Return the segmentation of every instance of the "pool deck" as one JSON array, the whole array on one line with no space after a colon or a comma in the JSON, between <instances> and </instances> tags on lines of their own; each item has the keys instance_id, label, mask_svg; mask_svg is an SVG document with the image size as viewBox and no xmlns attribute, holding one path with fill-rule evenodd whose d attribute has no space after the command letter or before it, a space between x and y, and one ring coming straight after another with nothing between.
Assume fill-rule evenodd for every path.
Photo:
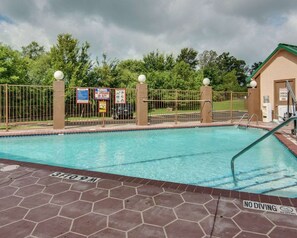
<instances>
[{"instance_id":1,"label":"pool deck","mask_svg":"<svg viewBox=\"0 0 297 238\"><path fill-rule=\"evenodd\" d=\"M280 205L286 208L297 207L297 199L293 199L253 194L158 181L86 171L68 169L51 166L26 163L0 159L0 230L1 237L13 238L24 237L30 238L43 237L61 237L78 238L82 237L125 238L167 238L216 237L259 238L266 237L297 238L297 215L280 214L275 212L256 210L243 207L243 200ZM77 133L82 131L86 132L140 129L127 125L114 128L74 128L60 131L46 130L29 131L30 134ZM101 178L96 182L91 183L49 176L54 172L60 172ZM277 136L293 151L297 151L295 142L284 132ZM178 125L150 126L148 129L184 127L191 127L191 124ZM28 131L13 131L11 132L1 132L0 135L27 135ZM19 167L10 171L1 171L11 165L19 165ZM260 126L269 129L276 124L261 124Z\"/></svg>"}]
</instances>

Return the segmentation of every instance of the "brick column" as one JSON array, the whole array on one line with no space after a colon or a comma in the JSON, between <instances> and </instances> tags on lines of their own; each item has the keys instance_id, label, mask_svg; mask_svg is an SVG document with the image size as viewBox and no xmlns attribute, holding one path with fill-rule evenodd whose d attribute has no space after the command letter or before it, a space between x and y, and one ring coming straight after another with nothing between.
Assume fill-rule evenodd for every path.
<instances>
[{"instance_id":1,"label":"brick column","mask_svg":"<svg viewBox=\"0 0 297 238\"><path fill-rule=\"evenodd\" d=\"M201 102L201 123L211 123L212 121L212 87L208 86L202 86L200 89L201 96L201 100L207 100Z\"/></svg>"},{"instance_id":2,"label":"brick column","mask_svg":"<svg viewBox=\"0 0 297 238\"><path fill-rule=\"evenodd\" d=\"M258 116L258 120L261 120L259 113L259 108L260 103L257 90L259 89L255 88L248 88L248 107L248 112L249 116L253 116L251 115L256 114ZM254 115L254 117L252 117L251 121L257 121L257 119Z\"/></svg>"},{"instance_id":3,"label":"brick column","mask_svg":"<svg viewBox=\"0 0 297 238\"><path fill-rule=\"evenodd\" d=\"M53 86L53 103L54 101L53 110L53 129L64 129L65 127L65 98L64 94L65 88L64 81L54 81Z\"/></svg>"},{"instance_id":4,"label":"brick column","mask_svg":"<svg viewBox=\"0 0 297 238\"><path fill-rule=\"evenodd\" d=\"M136 101L136 125L142 126L147 125L148 125L148 102L144 102L143 100L147 100L148 96L148 93L147 84L143 83L143 84L138 83L136 87L137 98Z\"/></svg>"}]
</instances>

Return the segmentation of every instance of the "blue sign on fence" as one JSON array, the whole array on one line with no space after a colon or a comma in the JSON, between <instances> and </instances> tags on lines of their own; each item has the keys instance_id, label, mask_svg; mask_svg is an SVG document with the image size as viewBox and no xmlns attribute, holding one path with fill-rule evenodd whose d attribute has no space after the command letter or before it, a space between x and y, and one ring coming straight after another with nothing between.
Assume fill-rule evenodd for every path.
<instances>
[{"instance_id":1,"label":"blue sign on fence","mask_svg":"<svg viewBox=\"0 0 297 238\"><path fill-rule=\"evenodd\" d=\"M87 88L77 88L76 91L76 100L77 104L85 104L89 103L89 89Z\"/></svg>"}]
</instances>

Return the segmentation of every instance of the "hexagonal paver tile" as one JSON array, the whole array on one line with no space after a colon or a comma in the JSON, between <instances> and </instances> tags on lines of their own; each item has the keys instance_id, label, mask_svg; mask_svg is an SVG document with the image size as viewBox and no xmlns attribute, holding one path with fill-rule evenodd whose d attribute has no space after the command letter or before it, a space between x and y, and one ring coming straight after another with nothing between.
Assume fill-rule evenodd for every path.
<instances>
[{"instance_id":1,"label":"hexagonal paver tile","mask_svg":"<svg viewBox=\"0 0 297 238\"><path fill-rule=\"evenodd\" d=\"M179 220L178 220L174 222L165 227L165 229L168 238L178 238L182 237L193 238L203 237L205 235L204 234L200 227L197 223Z\"/></svg>"},{"instance_id":2,"label":"hexagonal paver tile","mask_svg":"<svg viewBox=\"0 0 297 238\"><path fill-rule=\"evenodd\" d=\"M88 238L101 238L99 237L106 238L126 238L126 236L125 232L120 231L108 228L101 230L100 232L96 233Z\"/></svg>"},{"instance_id":3,"label":"hexagonal paver tile","mask_svg":"<svg viewBox=\"0 0 297 238\"><path fill-rule=\"evenodd\" d=\"M40 170L33 172L31 176L34 177L40 178L48 176L53 173L52 172L52 171L43 170Z\"/></svg>"},{"instance_id":4,"label":"hexagonal paver tile","mask_svg":"<svg viewBox=\"0 0 297 238\"><path fill-rule=\"evenodd\" d=\"M8 197L7 197L0 199L0 211L13 207L18 205L22 199L22 198L14 196L10 196Z\"/></svg>"},{"instance_id":5,"label":"hexagonal paver tile","mask_svg":"<svg viewBox=\"0 0 297 238\"><path fill-rule=\"evenodd\" d=\"M24 197L31 196L35 194L40 193L44 188L44 186L42 185L32 184L34 185L30 185L25 187L20 188L15 194L15 195Z\"/></svg>"},{"instance_id":6,"label":"hexagonal paver tile","mask_svg":"<svg viewBox=\"0 0 297 238\"><path fill-rule=\"evenodd\" d=\"M252 233L243 231L241 232L237 235L236 236L235 238L268 238L266 237L268 236L259 234L255 233Z\"/></svg>"},{"instance_id":7,"label":"hexagonal paver tile","mask_svg":"<svg viewBox=\"0 0 297 238\"><path fill-rule=\"evenodd\" d=\"M80 196L80 193L78 192L71 191L67 191L53 196L51 203L59 205L65 205L67 204L78 200Z\"/></svg>"},{"instance_id":8,"label":"hexagonal paver tile","mask_svg":"<svg viewBox=\"0 0 297 238\"><path fill-rule=\"evenodd\" d=\"M71 218L75 218L85 214L91 212L92 208L92 204L90 202L82 201L76 201L76 202L66 205L62 208L61 213L60 211L61 216L65 216Z\"/></svg>"},{"instance_id":9,"label":"hexagonal paver tile","mask_svg":"<svg viewBox=\"0 0 297 238\"><path fill-rule=\"evenodd\" d=\"M109 227L114 228L125 231L129 230L137 226L142 223L142 221L141 216L139 212L126 210L122 210L118 212L109 216Z\"/></svg>"},{"instance_id":10,"label":"hexagonal paver tile","mask_svg":"<svg viewBox=\"0 0 297 238\"><path fill-rule=\"evenodd\" d=\"M32 177L25 177L27 178L22 178L15 180L10 184L13 186L20 187L27 186L33 184L35 184L37 182L38 178Z\"/></svg>"},{"instance_id":11,"label":"hexagonal paver tile","mask_svg":"<svg viewBox=\"0 0 297 238\"><path fill-rule=\"evenodd\" d=\"M274 225L263 215L261 214L252 213L244 212L240 212L240 213L233 218L233 219L238 225L241 229L246 231L257 232L261 234L265 234L270 230L272 229Z\"/></svg>"},{"instance_id":12,"label":"hexagonal paver tile","mask_svg":"<svg viewBox=\"0 0 297 238\"><path fill-rule=\"evenodd\" d=\"M218 216L231 217L232 217L237 214L240 210L230 201L226 201L220 200L219 203L217 213ZM210 213L214 215L216 211L218 200L213 200L205 204L205 206Z\"/></svg>"},{"instance_id":13,"label":"hexagonal paver tile","mask_svg":"<svg viewBox=\"0 0 297 238\"><path fill-rule=\"evenodd\" d=\"M297 234L297 229L288 228L284 227L277 227L275 228L270 232L269 237L274 238L296 238Z\"/></svg>"},{"instance_id":14,"label":"hexagonal paver tile","mask_svg":"<svg viewBox=\"0 0 297 238\"><path fill-rule=\"evenodd\" d=\"M62 235L57 237L58 238L85 238L88 236L80 235L72 232L68 232L63 234ZM36 237L31 237L34 238Z\"/></svg>"},{"instance_id":15,"label":"hexagonal paver tile","mask_svg":"<svg viewBox=\"0 0 297 238\"><path fill-rule=\"evenodd\" d=\"M108 197L108 191L104 189L95 188L95 189L90 190L82 193L81 200L87 200L85 201L95 202Z\"/></svg>"},{"instance_id":16,"label":"hexagonal paver tile","mask_svg":"<svg viewBox=\"0 0 297 238\"><path fill-rule=\"evenodd\" d=\"M175 220L176 218L175 213L174 215L173 209L163 207L155 206L143 212L143 218L145 223L161 226L163 226Z\"/></svg>"},{"instance_id":17,"label":"hexagonal paver tile","mask_svg":"<svg viewBox=\"0 0 297 238\"><path fill-rule=\"evenodd\" d=\"M78 182L73 184L72 183L71 190L82 192L85 191L92 189L96 187L96 183L79 182Z\"/></svg>"},{"instance_id":18,"label":"hexagonal paver tile","mask_svg":"<svg viewBox=\"0 0 297 238\"><path fill-rule=\"evenodd\" d=\"M26 215L25 219L37 222L44 221L42 220L48 219L57 215L58 215L60 208L60 206L55 205L51 204L47 204L40 207L35 208L29 211L30 212Z\"/></svg>"},{"instance_id":19,"label":"hexagonal paver tile","mask_svg":"<svg viewBox=\"0 0 297 238\"><path fill-rule=\"evenodd\" d=\"M69 189L71 185L66 183L60 182L58 183L56 183L48 186L44 191L44 193L53 194L53 195L56 194L69 190Z\"/></svg>"},{"instance_id":20,"label":"hexagonal paver tile","mask_svg":"<svg viewBox=\"0 0 297 238\"><path fill-rule=\"evenodd\" d=\"M110 190L110 196L113 197L123 199L125 199L132 196L136 194L136 188L129 187L125 186L120 186L122 187L118 187Z\"/></svg>"},{"instance_id":21,"label":"hexagonal paver tile","mask_svg":"<svg viewBox=\"0 0 297 238\"><path fill-rule=\"evenodd\" d=\"M201 220L207 216L210 215L202 205L186 203L180 205L174 209L178 217L178 218L192 221L196 221L196 222Z\"/></svg>"},{"instance_id":22,"label":"hexagonal paver tile","mask_svg":"<svg viewBox=\"0 0 297 238\"><path fill-rule=\"evenodd\" d=\"M145 238L165 238L165 234L163 229L160 227L153 226L144 224L128 232L128 237L131 238L140 238L138 237Z\"/></svg>"},{"instance_id":23,"label":"hexagonal paver tile","mask_svg":"<svg viewBox=\"0 0 297 238\"><path fill-rule=\"evenodd\" d=\"M210 234L213 228L213 232L212 235L215 237L233 237L240 232L240 230L237 226L230 218L218 217L217 216L216 221L214 227L213 227L214 221L214 217L212 214L205 219L200 222L200 224L207 235L211 235Z\"/></svg>"},{"instance_id":24,"label":"hexagonal paver tile","mask_svg":"<svg viewBox=\"0 0 297 238\"><path fill-rule=\"evenodd\" d=\"M53 177L47 176L49 177L45 177L38 180L37 184L44 185L49 185L54 184L60 182L61 182L62 179L60 178Z\"/></svg>"},{"instance_id":25,"label":"hexagonal paver tile","mask_svg":"<svg viewBox=\"0 0 297 238\"><path fill-rule=\"evenodd\" d=\"M95 203L94 206L93 211L99 213L106 214L104 215L109 215L115 212L123 209L123 201L118 199L112 198L108 198L104 199Z\"/></svg>"},{"instance_id":26,"label":"hexagonal paver tile","mask_svg":"<svg viewBox=\"0 0 297 238\"><path fill-rule=\"evenodd\" d=\"M7 178L0 178L0 187L4 187L10 185L12 181L11 179Z\"/></svg>"},{"instance_id":27,"label":"hexagonal paver tile","mask_svg":"<svg viewBox=\"0 0 297 238\"><path fill-rule=\"evenodd\" d=\"M19 207L13 207L15 208L11 208L4 211L0 212L0 226L2 226L19 220L23 218L26 214L28 210L28 209L23 208Z\"/></svg>"},{"instance_id":28,"label":"hexagonal paver tile","mask_svg":"<svg viewBox=\"0 0 297 238\"><path fill-rule=\"evenodd\" d=\"M59 236L69 231L71 224L71 220L63 217L54 217L54 218L38 223L35 229L32 234L33 236L46 238L50 238L54 237Z\"/></svg>"},{"instance_id":29,"label":"hexagonal paver tile","mask_svg":"<svg viewBox=\"0 0 297 238\"><path fill-rule=\"evenodd\" d=\"M210 197L212 196L208 194L194 193L190 192L186 192L182 194L182 196L186 202L192 203L203 204L212 200L214 198Z\"/></svg>"},{"instance_id":30,"label":"hexagonal paver tile","mask_svg":"<svg viewBox=\"0 0 297 238\"><path fill-rule=\"evenodd\" d=\"M99 182L98 180L97 187L99 188L110 189L121 186L122 184L122 182L114 180L100 180Z\"/></svg>"},{"instance_id":31,"label":"hexagonal paver tile","mask_svg":"<svg viewBox=\"0 0 297 238\"><path fill-rule=\"evenodd\" d=\"M175 207L182 203L183 203L183 198L182 200L181 195L177 194L169 193L163 193L154 197L155 203L158 205L168 207Z\"/></svg>"},{"instance_id":32,"label":"hexagonal paver tile","mask_svg":"<svg viewBox=\"0 0 297 238\"><path fill-rule=\"evenodd\" d=\"M28 208L32 208L48 203L52 197L51 195L41 193L31 196L27 197L20 203L20 207L21 206Z\"/></svg>"},{"instance_id":33,"label":"hexagonal paver tile","mask_svg":"<svg viewBox=\"0 0 297 238\"><path fill-rule=\"evenodd\" d=\"M107 225L107 217L105 216L93 213L90 213L74 220L73 225L71 230L74 232L84 235L89 235L106 227Z\"/></svg>"},{"instance_id":34,"label":"hexagonal paver tile","mask_svg":"<svg viewBox=\"0 0 297 238\"><path fill-rule=\"evenodd\" d=\"M6 186L1 188L0 189L0 198L3 198L11 195L18 189L10 186Z\"/></svg>"},{"instance_id":35,"label":"hexagonal paver tile","mask_svg":"<svg viewBox=\"0 0 297 238\"><path fill-rule=\"evenodd\" d=\"M9 237L20 238L27 237L31 233L35 226L35 223L29 221L23 220L12 223L6 226L1 227L0 230L1 237Z\"/></svg>"},{"instance_id":36,"label":"hexagonal paver tile","mask_svg":"<svg viewBox=\"0 0 297 238\"><path fill-rule=\"evenodd\" d=\"M154 206L154 202L152 198L140 195L136 195L134 196L129 198L125 200L125 208L132 210L141 211L142 211L149 208L149 207Z\"/></svg>"},{"instance_id":37,"label":"hexagonal paver tile","mask_svg":"<svg viewBox=\"0 0 297 238\"><path fill-rule=\"evenodd\" d=\"M137 188L138 195L139 194L149 196L153 196L157 195L161 193L163 193L163 189L159 187L155 186L148 185L144 185L142 186Z\"/></svg>"},{"instance_id":38,"label":"hexagonal paver tile","mask_svg":"<svg viewBox=\"0 0 297 238\"><path fill-rule=\"evenodd\" d=\"M284 226L293 228L297 228L297 216L287 215L284 214L270 213L269 212L265 214L266 217L275 224L279 226Z\"/></svg>"}]
</instances>

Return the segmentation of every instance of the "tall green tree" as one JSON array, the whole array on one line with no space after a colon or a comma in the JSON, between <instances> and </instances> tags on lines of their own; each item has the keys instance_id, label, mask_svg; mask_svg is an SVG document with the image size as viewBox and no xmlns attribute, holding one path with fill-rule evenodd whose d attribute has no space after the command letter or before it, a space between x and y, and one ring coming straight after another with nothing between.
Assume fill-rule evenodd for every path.
<instances>
[{"instance_id":1,"label":"tall green tree","mask_svg":"<svg viewBox=\"0 0 297 238\"><path fill-rule=\"evenodd\" d=\"M118 73L117 69L118 61L117 59L111 59L113 60L108 59L106 54L103 54L102 57L103 58L101 64L97 59L97 63L93 70L94 74L94 86L107 87L114 88L119 87L120 83L118 77Z\"/></svg>"},{"instance_id":2,"label":"tall green tree","mask_svg":"<svg viewBox=\"0 0 297 238\"><path fill-rule=\"evenodd\" d=\"M36 59L45 53L45 51L44 46L40 46L37 42L34 41L29 44L30 45L24 46L22 48L22 53L23 57L28 57L30 59L34 60Z\"/></svg>"},{"instance_id":3,"label":"tall green tree","mask_svg":"<svg viewBox=\"0 0 297 238\"><path fill-rule=\"evenodd\" d=\"M198 65L198 60L197 55L198 57L198 52L192 48L183 48L178 56L177 55L176 62L182 62L182 61L189 65L191 69L195 70Z\"/></svg>"},{"instance_id":4,"label":"tall green tree","mask_svg":"<svg viewBox=\"0 0 297 238\"><path fill-rule=\"evenodd\" d=\"M64 79L66 87L81 86L88 86L89 82L93 80L90 78L94 75L91 73L92 67L92 62L89 55L88 50L90 46L88 42L85 42L80 45L77 39L73 38L71 34L59 34L57 40L57 44L53 46L50 50L50 56L52 68L55 70L62 70L64 74Z\"/></svg>"},{"instance_id":5,"label":"tall green tree","mask_svg":"<svg viewBox=\"0 0 297 238\"><path fill-rule=\"evenodd\" d=\"M0 43L0 84L28 84L27 65L27 61L22 57L20 52L12 49L12 48L6 45L4 45Z\"/></svg>"}]
</instances>

